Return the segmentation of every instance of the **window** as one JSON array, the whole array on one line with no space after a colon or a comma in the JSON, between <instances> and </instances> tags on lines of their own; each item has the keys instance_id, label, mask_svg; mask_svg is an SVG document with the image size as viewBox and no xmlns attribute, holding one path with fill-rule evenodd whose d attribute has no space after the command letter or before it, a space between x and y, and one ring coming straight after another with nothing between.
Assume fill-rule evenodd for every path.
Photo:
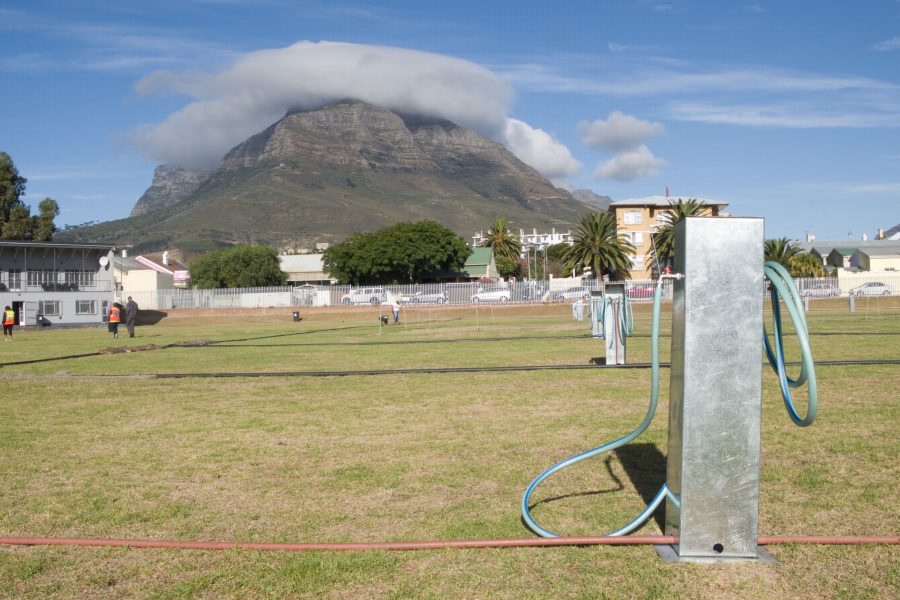
<instances>
[{"instance_id":1,"label":"window","mask_svg":"<svg viewBox=\"0 0 900 600\"><path fill-rule=\"evenodd\" d=\"M57 271L53 270L29 269L27 272L27 284L30 286L38 286L57 282Z\"/></svg>"},{"instance_id":2,"label":"window","mask_svg":"<svg viewBox=\"0 0 900 600\"><path fill-rule=\"evenodd\" d=\"M10 269L8 272L7 283L8 289L11 291L21 291L21 269Z\"/></svg>"},{"instance_id":3,"label":"window","mask_svg":"<svg viewBox=\"0 0 900 600\"><path fill-rule=\"evenodd\" d=\"M55 300L43 300L39 302L38 314L46 316L60 316L60 302Z\"/></svg>"},{"instance_id":4,"label":"window","mask_svg":"<svg viewBox=\"0 0 900 600\"><path fill-rule=\"evenodd\" d=\"M623 216L624 224L628 225L641 224L642 222L642 210L625 210Z\"/></svg>"},{"instance_id":5,"label":"window","mask_svg":"<svg viewBox=\"0 0 900 600\"><path fill-rule=\"evenodd\" d=\"M633 246L638 247L643 246L643 232L625 232L624 234L626 238Z\"/></svg>"},{"instance_id":6,"label":"window","mask_svg":"<svg viewBox=\"0 0 900 600\"><path fill-rule=\"evenodd\" d=\"M671 217L671 211L658 211L656 214L656 221L658 225L663 225L668 223Z\"/></svg>"},{"instance_id":7,"label":"window","mask_svg":"<svg viewBox=\"0 0 900 600\"><path fill-rule=\"evenodd\" d=\"M76 314L83 315L89 315L96 314L96 300L76 300Z\"/></svg>"},{"instance_id":8,"label":"window","mask_svg":"<svg viewBox=\"0 0 900 600\"><path fill-rule=\"evenodd\" d=\"M74 270L65 270L65 283L70 285L81 286L92 286L94 283L94 271Z\"/></svg>"},{"instance_id":9,"label":"window","mask_svg":"<svg viewBox=\"0 0 900 600\"><path fill-rule=\"evenodd\" d=\"M632 270L642 270L644 267L644 256L631 256L631 266Z\"/></svg>"}]
</instances>

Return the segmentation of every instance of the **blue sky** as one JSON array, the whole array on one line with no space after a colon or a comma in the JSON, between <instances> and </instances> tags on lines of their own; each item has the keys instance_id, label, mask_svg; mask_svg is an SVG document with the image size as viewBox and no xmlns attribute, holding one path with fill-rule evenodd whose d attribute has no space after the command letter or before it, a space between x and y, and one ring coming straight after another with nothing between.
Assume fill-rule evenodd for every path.
<instances>
[{"instance_id":1,"label":"blue sky","mask_svg":"<svg viewBox=\"0 0 900 600\"><path fill-rule=\"evenodd\" d=\"M0 1L0 149L9 153L28 184L24 200L34 207L47 195L62 205L58 225L124 217L151 182L154 167L162 162L212 162L232 145L277 119L287 108L311 106L333 97L354 95L390 106L445 116L508 145L521 158L561 185L590 189L618 200L665 193L722 200L734 215L766 217L766 237L854 239L900 223L900 0L816 1L593 0L550 3L529 1L377 2L368 3L290 0Z\"/></svg>"}]
</instances>

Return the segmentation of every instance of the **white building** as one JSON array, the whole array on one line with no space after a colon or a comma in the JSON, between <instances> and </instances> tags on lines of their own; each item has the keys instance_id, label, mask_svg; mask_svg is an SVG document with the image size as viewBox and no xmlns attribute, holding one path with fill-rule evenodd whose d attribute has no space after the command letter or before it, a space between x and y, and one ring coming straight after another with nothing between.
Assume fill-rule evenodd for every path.
<instances>
[{"instance_id":1,"label":"white building","mask_svg":"<svg viewBox=\"0 0 900 600\"><path fill-rule=\"evenodd\" d=\"M564 243L571 246L574 242L571 230L564 233L558 232L553 227L550 233L542 232L538 233L535 227L530 234L519 228L518 238L523 250L524 251L530 248L539 248L544 249L552 245ZM472 236L472 247L479 247L484 243L486 237L483 231L480 231Z\"/></svg>"},{"instance_id":2,"label":"white building","mask_svg":"<svg viewBox=\"0 0 900 600\"><path fill-rule=\"evenodd\" d=\"M106 307L113 299L115 283L111 261L114 248L108 245L20 241L0 241L0 309L8 305L14 310L17 325L33 326L40 324L86 325L102 323Z\"/></svg>"}]
</instances>

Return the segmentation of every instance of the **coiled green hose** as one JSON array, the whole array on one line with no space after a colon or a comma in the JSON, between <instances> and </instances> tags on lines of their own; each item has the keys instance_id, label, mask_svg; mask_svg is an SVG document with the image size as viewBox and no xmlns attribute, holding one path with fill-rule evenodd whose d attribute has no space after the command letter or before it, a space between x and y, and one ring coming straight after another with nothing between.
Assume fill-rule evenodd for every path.
<instances>
[{"instance_id":1,"label":"coiled green hose","mask_svg":"<svg viewBox=\"0 0 900 600\"><path fill-rule=\"evenodd\" d=\"M763 339L768 360L778 377L785 406L791 419L797 425L803 427L813 424L817 413L817 389L813 357L809 341L809 333L802 298L792 278L782 265L773 261L767 261L764 267L764 274L772 284L771 297L773 316L773 334L775 349L770 346L767 333L764 326ZM781 316L779 297L783 298L795 328L801 351L801 370L796 380L787 376L783 350ZM790 391L790 387L800 387L804 382L808 383L807 391L808 399L806 415L801 417L796 409Z\"/></svg>"},{"instance_id":2,"label":"coiled green hose","mask_svg":"<svg viewBox=\"0 0 900 600\"><path fill-rule=\"evenodd\" d=\"M773 368L778 375L786 408L792 421L799 426L808 426L815 420L817 409L817 390L813 358L809 341L809 334L801 297L793 280L783 266L771 261L764 264L764 274L772 284L771 297L773 312L775 351L771 348L765 328L762 333L767 356ZM658 404L659 372L659 317L662 293L662 278L654 291L651 330L651 388L650 403L643 421L631 432L620 438L569 458L547 469L532 481L523 494L521 508L523 520L530 529L541 537L558 537L558 535L543 528L535 522L530 513L529 500L535 488L547 477L578 462L615 449L635 439L650 426ZM783 298L794 325L801 349L802 356L801 371L796 380L787 376L783 351L780 305L779 297ZM614 536L625 535L641 526L667 497L677 503L679 499L671 493L665 483L654 498L640 514L625 526L607 535ZM808 381L808 403L806 416L801 417L795 408L789 388L799 386Z\"/></svg>"}]
</instances>

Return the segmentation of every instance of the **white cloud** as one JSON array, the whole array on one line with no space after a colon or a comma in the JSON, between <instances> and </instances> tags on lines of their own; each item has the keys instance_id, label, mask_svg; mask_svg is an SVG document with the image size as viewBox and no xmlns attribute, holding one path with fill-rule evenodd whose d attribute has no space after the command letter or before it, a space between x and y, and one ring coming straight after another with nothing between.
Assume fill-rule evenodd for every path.
<instances>
[{"instance_id":1,"label":"white cloud","mask_svg":"<svg viewBox=\"0 0 900 600\"><path fill-rule=\"evenodd\" d=\"M521 160L534 168L548 179L559 180L574 174L581 170L582 166L572 155L568 148L543 130L534 128L520 120L509 118L506 123L503 140L506 146Z\"/></svg>"},{"instance_id":2,"label":"white cloud","mask_svg":"<svg viewBox=\"0 0 900 600\"><path fill-rule=\"evenodd\" d=\"M659 174L659 168L668 164L666 160L654 156L646 146L642 145L635 149L621 152L608 161L599 165L594 172L596 178L608 178L620 181L629 181L641 177L655 176Z\"/></svg>"},{"instance_id":3,"label":"white cloud","mask_svg":"<svg viewBox=\"0 0 900 600\"><path fill-rule=\"evenodd\" d=\"M589 147L620 151L638 148L644 141L663 134L666 128L661 124L642 120L615 110L606 121L599 119L592 122L582 121L578 123L577 128L584 144Z\"/></svg>"},{"instance_id":4,"label":"white cloud","mask_svg":"<svg viewBox=\"0 0 900 600\"><path fill-rule=\"evenodd\" d=\"M445 118L495 139L502 139L507 126L506 115L513 98L512 88L496 74L471 62L451 57L401 48L343 43L302 41L285 48L256 51L245 55L224 71L212 74L193 72L177 74L167 70L155 72L139 82L137 88L140 93L172 91L188 95L193 101L158 125L144 126L133 134L135 144L142 153L158 161L187 166L213 165L232 147L276 121L289 110L317 108L327 103L346 98L355 98L394 110Z\"/></svg>"},{"instance_id":5,"label":"white cloud","mask_svg":"<svg viewBox=\"0 0 900 600\"><path fill-rule=\"evenodd\" d=\"M821 107L805 102L766 103L754 104L734 104L699 101L697 102L674 102L669 107L674 118L684 121L745 126L757 126L791 128L849 128L889 126L893 127L900 126L900 105L892 107L890 103L872 103L870 111L849 105L836 103L828 107Z\"/></svg>"},{"instance_id":6,"label":"white cloud","mask_svg":"<svg viewBox=\"0 0 900 600\"><path fill-rule=\"evenodd\" d=\"M853 186L850 191L854 193L883 194L894 195L900 194L900 182L882 182L880 183L872 183Z\"/></svg>"},{"instance_id":7,"label":"white cloud","mask_svg":"<svg viewBox=\"0 0 900 600\"><path fill-rule=\"evenodd\" d=\"M896 50L900 49L900 36L894 36L894 37L874 45L873 49L880 51L889 51Z\"/></svg>"}]
</instances>

